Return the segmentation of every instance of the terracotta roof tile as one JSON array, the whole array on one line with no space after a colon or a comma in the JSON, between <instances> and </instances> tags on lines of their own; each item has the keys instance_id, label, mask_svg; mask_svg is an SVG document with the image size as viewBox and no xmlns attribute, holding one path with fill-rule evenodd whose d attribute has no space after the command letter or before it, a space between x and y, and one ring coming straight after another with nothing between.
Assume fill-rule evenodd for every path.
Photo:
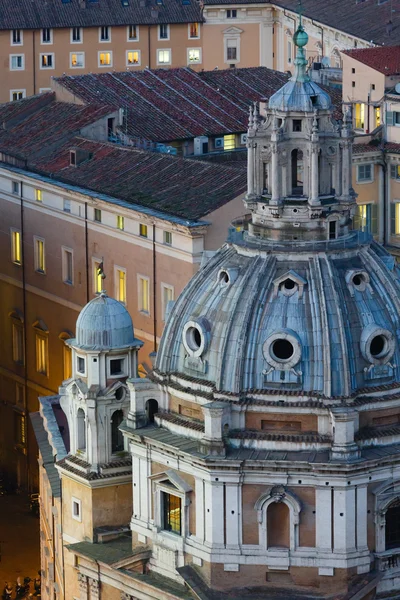
<instances>
[{"instance_id":1,"label":"terracotta roof tile","mask_svg":"<svg viewBox=\"0 0 400 600\"><path fill-rule=\"evenodd\" d=\"M400 46L385 46L380 47L346 50L342 53L360 62L385 75L396 75L400 73Z\"/></svg>"}]
</instances>

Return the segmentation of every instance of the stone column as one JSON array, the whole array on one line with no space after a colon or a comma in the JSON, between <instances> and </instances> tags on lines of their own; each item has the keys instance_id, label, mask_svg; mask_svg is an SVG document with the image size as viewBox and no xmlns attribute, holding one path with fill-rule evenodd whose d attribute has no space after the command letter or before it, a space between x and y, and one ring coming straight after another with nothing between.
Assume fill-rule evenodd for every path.
<instances>
[{"instance_id":1,"label":"stone column","mask_svg":"<svg viewBox=\"0 0 400 600\"><path fill-rule=\"evenodd\" d=\"M316 546L318 550L324 550L330 552L332 548L332 492L330 487L325 488L316 488Z\"/></svg>"},{"instance_id":2,"label":"stone column","mask_svg":"<svg viewBox=\"0 0 400 600\"><path fill-rule=\"evenodd\" d=\"M88 578L84 575L80 573L78 573L78 579L80 596L80 600L88 600Z\"/></svg>"},{"instance_id":3,"label":"stone column","mask_svg":"<svg viewBox=\"0 0 400 600\"><path fill-rule=\"evenodd\" d=\"M311 204L319 204L319 148L317 144L313 144L311 150Z\"/></svg>"},{"instance_id":4,"label":"stone column","mask_svg":"<svg viewBox=\"0 0 400 600\"><path fill-rule=\"evenodd\" d=\"M331 412L333 418L334 434L334 439L331 451L331 460L340 460L346 462L350 459L355 460L360 457L360 451L354 439L355 433L358 428L358 413L352 409L347 407L332 407Z\"/></svg>"},{"instance_id":5,"label":"stone column","mask_svg":"<svg viewBox=\"0 0 400 600\"><path fill-rule=\"evenodd\" d=\"M271 146L271 204L278 205L280 200L279 172L278 147L276 143L272 143Z\"/></svg>"},{"instance_id":6,"label":"stone column","mask_svg":"<svg viewBox=\"0 0 400 600\"><path fill-rule=\"evenodd\" d=\"M205 538L208 545L223 547L224 543L224 521L225 517L224 510L224 485L222 482L208 481L204 481L205 501L204 511L205 515Z\"/></svg>"},{"instance_id":7,"label":"stone column","mask_svg":"<svg viewBox=\"0 0 400 600\"><path fill-rule=\"evenodd\" d=\"M364 550L368 549L367 536L367 485L357 487L356 491L356 495L357 527L357 550Z\"/></svg>"},{"instance_id":8,"label":"stone column","mask_svg":"<svg viewBox=\"0 0 400 600\"><path fill-rule=\"evenodd\" d=\"M255 195L255 184L254 180L255 162L256 151L255 153L256 144L252 141L248 141L248 151L247 174L248 184L247 197L251 197Z\"/></svg>"},{"instance_id":9,"label":"stone column","mask_svg":"<svg viewBox=\"0 0 400 600\"><path fill-rule=\"evenodd\" d=\"M355 505L355 488L345 487L347 488L334 488L334 551L343 554L348 554L355 551L356 516Z\"/></svg>"},{"instance_id":10,"label":"stone column","mask_svg":"<svg viewBox=\"0 0 400 600\"><path fill-rule=\"evenodd\" d=\"M342 142L342 196L346 199L350 196L351 178L351 170L352 166L350 162L351 158L350 153L350 140L346 140Z\"/></svg>"}]
</instances>

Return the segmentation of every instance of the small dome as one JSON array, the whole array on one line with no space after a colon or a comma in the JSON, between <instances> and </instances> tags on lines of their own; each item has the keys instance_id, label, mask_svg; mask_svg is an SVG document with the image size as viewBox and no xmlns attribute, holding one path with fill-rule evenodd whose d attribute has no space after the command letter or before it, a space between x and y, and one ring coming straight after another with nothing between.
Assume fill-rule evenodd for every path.
<instances>
[{"instance_id":1,"label":"small dome","mask_svg":"<svg viewBox=\"0 0 400 600\"><path fill-rule=\"evenodd\" d=\"M93 299L82 309L77 320L76 329L76 338L73 343L81 348L94 349L114 349L127 347L135 345L138 340L135 340L132 319L124 305L118 301L109 297L106 294L102 293Z\"/></svg>"},{"instance_id":2,"label":"small dome","mask_svg":"<svg viewBox=\"0 0 400 600\"><path fill-rule=\"evenodd\" d=\"M274 109L282 111L308 112L312 112L316 109L329 110L331 107L331 101L330 96L315 83L309 80L301 81L293 78L280 89L280 90L270 97L269 104L269 109Z\"/></svg>"}]
</instances>

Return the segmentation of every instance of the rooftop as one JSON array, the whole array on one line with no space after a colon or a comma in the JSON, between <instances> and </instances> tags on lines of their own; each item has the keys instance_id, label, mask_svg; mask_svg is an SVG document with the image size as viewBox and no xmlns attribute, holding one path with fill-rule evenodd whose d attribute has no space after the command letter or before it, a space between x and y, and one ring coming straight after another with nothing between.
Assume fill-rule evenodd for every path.
<instances>
[{"instance_id":1,"label":"rooftop","mask_svg":"<svg viewBox=\"0 0 400 600\"><path fill-rule=\"evenodd\" d=\"M387 46L371 48L346 50L342 53L348 56L387 76L396 75L400 74L400 45L396 46Z\"/></svg>"},{"instance_id":2,"label":"rooftop","mask_svg":"<svg viewBox=\"0 0 400 600\"><path fill-rule=\"evenodd\" d=\"M154 0L129 0L124 4L119 0L101 0L94 2L87 0L70 0L66 2L59 0L19 0L18 4L13 0L2 0L0 7L0 29L12 29L16 28L25 29L56 28L79 26L88 27L107 25L112 26L136 24L141 25L148 25L160 23L183 23L198 22L203 21L199 4L196 0L169 0L160 4Z\"/></svg>"},{"instance_id":3,"label":"rooftop","mask_svg":"<svg viewBox=\"0 0 400 600\"><path fill-rule=\"evenodd\" d=\"M400 42L400 15L398 0L379 4L377 0L366 0L362 2L356 2L356 0L333 0L326 2L319 0L307 0L304 4L303 16L309 18L360 39L377 44L393 45ZM292 11L298 13L298 0L274 0L269 4ZM232 0L205 0L205 6L232 4ZM241 5L258 4L257 0L236 0L234 5ZM387 26L390 20L392 25ZM396 9L391 13L391 8Z\"/></svg>"},{"instance_id":4,"label":"rooftop","mask_svg":"<svg viewBox=\"0 0 400 600\"><path fill-rule=\"evenodd\" d=\"M224 70L198 73L186 67L174 69L161 69L130 72L91 74L59 77L55 81L85 103L106 104L114 109L124 108L127 113L124 130L128 136L163 142L191 138L203 135L219 135L247 131L249 107L252 102L267 99L288 81L288 75L263 67Z\"/></svg>"}]
</instances>

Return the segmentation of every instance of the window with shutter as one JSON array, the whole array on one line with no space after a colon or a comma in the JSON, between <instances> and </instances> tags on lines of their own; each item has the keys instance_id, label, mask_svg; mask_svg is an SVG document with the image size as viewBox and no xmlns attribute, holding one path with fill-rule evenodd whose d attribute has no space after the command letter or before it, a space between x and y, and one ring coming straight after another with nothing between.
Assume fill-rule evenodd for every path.
<instances>
[{"instance_id":1,"label":"window with shutter","mask_svg":"<svg viewBox=\"0 0 400 600\"><path fill-rule=\"evenodd\" d=\"M394 124L394 116L392 111L387 111L386 114L386 125L389 126L393 126Z\"/></svg>"},{"instance_id":2,"label":"window with shutter","mask_svg":"<svg viewBox=\"0 0 400 600\"><path fill-rule=\"evenodd\" d=\"M370 205L371 209L371 232L374 236L378 234L378 205L376 204L372 204Z\"/></svg>"},{"instance_id":3,"label":"window with shutter","mask_svg":"<svg viewBox=\"0 0 400 600\"><path fill-rule=\"evenodd\" d=\"M391 203L390 207L391 225L391 234L394 235L396 234L396 205L395 203Z\"/></svg>"}]
</instances>

